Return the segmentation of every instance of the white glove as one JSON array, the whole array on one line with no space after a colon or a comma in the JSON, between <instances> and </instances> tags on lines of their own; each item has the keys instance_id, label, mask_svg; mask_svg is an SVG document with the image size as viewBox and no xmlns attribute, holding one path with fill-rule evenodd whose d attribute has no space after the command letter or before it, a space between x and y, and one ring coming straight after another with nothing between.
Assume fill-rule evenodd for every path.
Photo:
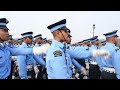
<instances>
[{"instance_id":1,"label":"white glove","mask_svg":"<svg viewBox=\"0 0 120 90\"><path fill-rule=\"evenodd\" d=\"M92 56L95 57L99 56L99 50L92 50Z\"/></svg>"},{"instance_id":2,"label":"white glove","mask_svg":"<svg viewBox=\"0 0 120 90\"><path fill-rule=\"evenodd\" d=\"M110 52L106 50L101 49L100 52L101 56L105 57L104 58L104 59L108 59L110 55Z\"/></svg>"},{"instance_id":3,"label":"white glove","mask_svg":"<svg viewBox=\"0 0 120 90\"><path fill-rule=\"evenodd\" d=\"M11 57L13 61L16 61L16 56L13 56Z\"/></svg>"},{"instance_id":4,"label":"white glove","mask_svg":"<svg viewBox=\"0 0 120 90\"><path fill-rule=\"evenodd\" d=\"M73 70L73 73L76 73L75 67Z\"/></svg>"},{"instance_id":5,"label":"white glove","mask_svg":"<svg viewBox=\"0 0 120 90\"><path fill-rule=\"evenodd\" d=\"M34 70L37 75L39 72L39 70L37 66L36 67L35 65Z\"/></svg>"},{"instance_id":6,"label":"white glove","mask_svg":"<svg viewBox=\"0 0 120 90\"><path fill-rule=\"evenodd\" d=\"M76 70L74 64L72 67L73 73L76 73Z\"/></svg>"},{"instance_id":7,"label":"white glove","mask_svg":"<svg viewBox=\"0 0 120 90\"><path fill-rule=\"evenodd\" d=\"M83 79L88 79L88 76L84 76Z\"/></svg>"},{"instance_id":8,"label":"white glove","mask_svg":"<svg viewBox=\"0 0 120 90\"><path fill-rule=\"evenodd\" d=\"M93 57L102 56L106 59L110 56L110 52L106 50L101 49L99 50L92 50L92 55Z\"/></svg>"},{"instance_id":9,"label":"white glove","mask_svg":"<svg viewBox=\"0 0 120 90\"><path fill-rule=\"evenodd\" d=\"M85 68L83 67L80 69L81 73L81 74L86 75L87 75L87 72Z\"/></svg>"},{"instance_id":10,"label":"white glove","mask_svg":"<svg viewBox=\"0 0 120 90\"><path fill-rule=\"evenodd\" d=\"M75 77L78 79L81 79L79 77L79 73L76 73Z\"/></svg>"},{"instance_id":11,"label":"white glove","mask_svg":"<svg viewBox=\"0 0 120 90\"><path fill-rule=\"evenodd\" d=\"M85 63L86 65L86 69L89 70L89 63Z\"/></svg>"},{"instance_id":12,"label":"white glove","mask_svg":"<svg viewBox=\"0 0 120 90\"><path fill-rule=\"evenodd\" d=\"M38 47L33 47L33 52L35 55L39 55L43 53L45 53L46 54L48 50L48 48L51 46L48 44L43 44L42 46Z\"/></svg>"}]
</instances>

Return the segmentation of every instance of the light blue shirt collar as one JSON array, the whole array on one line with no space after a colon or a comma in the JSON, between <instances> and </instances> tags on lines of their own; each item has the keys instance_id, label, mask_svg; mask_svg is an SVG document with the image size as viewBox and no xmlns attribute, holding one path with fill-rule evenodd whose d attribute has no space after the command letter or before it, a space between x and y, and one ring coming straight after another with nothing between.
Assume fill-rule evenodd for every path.
<instances>
[{"instance_id":1,"label":"light blue shirt collar","mask_svg":"<svg viewBox=\"0 0 120 90\"><path fill-rule=\"evenodd\" d=\"M26 43L24 42L21 44L24 45L28 47L30 46Z\"/></svg>"},{"instance_id":2,"label":"light blue shirt collar","mask_svg":"<svg viewBox=\"0 0 120 90\"><path fill-rule=\"evenodd\" d=\"M110 46L116 47L115 44L107 42L106 45L109 45L107 46L112 45Z\"/></svg>"},{"instance_id":3,"label":"light blue shirt collar","mask_svg":"<svg viewBox=\"0 0 120 90\"><path fill-rule=\"evenodd\" d=\"M64 48L64 44L55 40L51 41L56 44L61 48Z\"/></svg>"},{"instance_id":4,"label":"light blue shirt collar","mask_svg":"<svg viewBox=\"0 0 120 90\"><path fill-rule=\"evenodd\" d=\"M5 47L5 43L0 43L0 49L2 49L2 51Z\"/></svg>"},{"instance_id":5,"label":"light blue shirt collar","mask_svg":"<svg viewBox=\"0 0 120 90\"><path fill-rule=\"evenodd\" d=\"M22 44L23 45L27 45L24 41Z\"/></svg>"},{"instance_id":6,"label":"light blue shirt collar","mask_svg":"<svg viewBox=\"0 0 120 90\"><path fill-rule=\"evenodd\" d=\"M96 48L97 50L98 46L92 45L91 45L92 48Z\"/></svg>"}]
</instances>

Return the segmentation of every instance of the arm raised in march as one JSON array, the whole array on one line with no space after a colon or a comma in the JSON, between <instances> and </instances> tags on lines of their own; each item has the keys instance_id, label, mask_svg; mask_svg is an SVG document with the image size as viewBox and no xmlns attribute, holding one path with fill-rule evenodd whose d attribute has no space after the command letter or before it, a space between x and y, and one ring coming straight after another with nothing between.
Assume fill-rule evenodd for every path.
<instances>
[{"instance_id":1,"label":"arm raised in march","mask_svg":"<svg viewBox=\"0 0 120 90\"><path fill-rule=\"evenodd\" d=\"M13 56L22 55L34 54L33 53L33 48L9 48L10 52Z\"/></svg>"},{"instance_id":2,"label":"arm raised in march","mask_svg":"<svg viewBox=\"0 0 120 90\"><path fill-rule=\"evenodd\" d=\"M89 50L85 50L80 48L77 48L68 50L67 51L71 57L72 58L78 59L85 58L83 59L89 58L92 54Z\"/></svg>"},{"instance_id":3,"label":"arm raised in march","mask_svg":"<svg viewBox=\"0 0 120 90\"><path fill-rule=\"evenodd\" d=\"M46 63L45 62L42 58L37 55L33 55L34 60L43 66L46 67Z\"/></svg>"},{"instance_id":4,"label":"arm raised in march","mask_svg":"<svg viewBox=\"0 0 120 90\"><path fill-rule=\"evenodd\" d=\"M72 64L78 69L80 69L82 66L74 59L70 59L72 60Z\"/></svg>"},{"instance_id":5,"label":"arm raised in march","mask_svg":"<svg viewBox=\"0 0 120 90\"><path fill-rule=\"evenodd\" d=\"M10 53L14 56L15 54L15 56L20 55L25 55L30 54L39 55L43 53L47 53L47 51L50 46L49 44L46 44L39 47L27 48L19 48L21 47L15 48L9 48Z\"/></svg>"},{"instance_id":6,"label":"arm raised in march","mask_svg":"<svg viewBox=\"0 0 120 90\"><path fill-rule=\"evenodd\" d=\"M79 59L83 58L86 59L92 56L92 57L96 57L101 56L106 59L110 56L110 52L107 50L103 49L99 49L95 50L96 49L88 50L84 50L79 48L77 49L68 50L68 52L72 58Z\"/></svg>"}]
</instances>

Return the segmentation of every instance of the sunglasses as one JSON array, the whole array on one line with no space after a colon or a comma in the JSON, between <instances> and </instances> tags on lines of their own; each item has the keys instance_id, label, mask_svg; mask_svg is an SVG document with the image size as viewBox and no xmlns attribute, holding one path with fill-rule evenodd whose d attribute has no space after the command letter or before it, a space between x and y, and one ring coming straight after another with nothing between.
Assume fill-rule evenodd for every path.
<instances>
[{"instance_id":1,"label":"sunglasses","mask_svg":"<svg viewBox=\"0 0 120 90\"><path fill-rule=\"evenodd\" d=\"M33 39L33 37L28 37L29 39Z\"/></svg>"}]
</instances>

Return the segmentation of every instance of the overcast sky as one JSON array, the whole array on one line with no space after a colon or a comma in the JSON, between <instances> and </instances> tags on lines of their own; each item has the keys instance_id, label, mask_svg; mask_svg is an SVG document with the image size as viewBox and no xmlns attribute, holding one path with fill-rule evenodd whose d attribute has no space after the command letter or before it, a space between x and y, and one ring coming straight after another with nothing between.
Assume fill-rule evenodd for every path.
<instances>
[{"instance_id":1,"label":"overcast sky","mask_svg":"<svg viewBox=\"0 0 120 90\"><path fill-rule=\"evenodd\" d=\"M71 31L72 38L72 42L75 42L92 37L93 33L93 24L95 24L95 35L98 35L99 39L103 39L106 38L102 35L105 33L110 32L116 30L118 30L118 34L120 37L120 11L0 11L0 18L6 17L9 21L9 24L7 25L10 30L9 32L13 35L13 38L21 37L21 35L20 34L25 32L32 31L34 32L33 36L38 34L42 34L43 38L48 38L48 39L52 38L52 34L51 34L50 30L47 29L47 26L54 23L59 21L63 19L66 19L67 21L67 26Z\"/></svg>"}]
</instances>

